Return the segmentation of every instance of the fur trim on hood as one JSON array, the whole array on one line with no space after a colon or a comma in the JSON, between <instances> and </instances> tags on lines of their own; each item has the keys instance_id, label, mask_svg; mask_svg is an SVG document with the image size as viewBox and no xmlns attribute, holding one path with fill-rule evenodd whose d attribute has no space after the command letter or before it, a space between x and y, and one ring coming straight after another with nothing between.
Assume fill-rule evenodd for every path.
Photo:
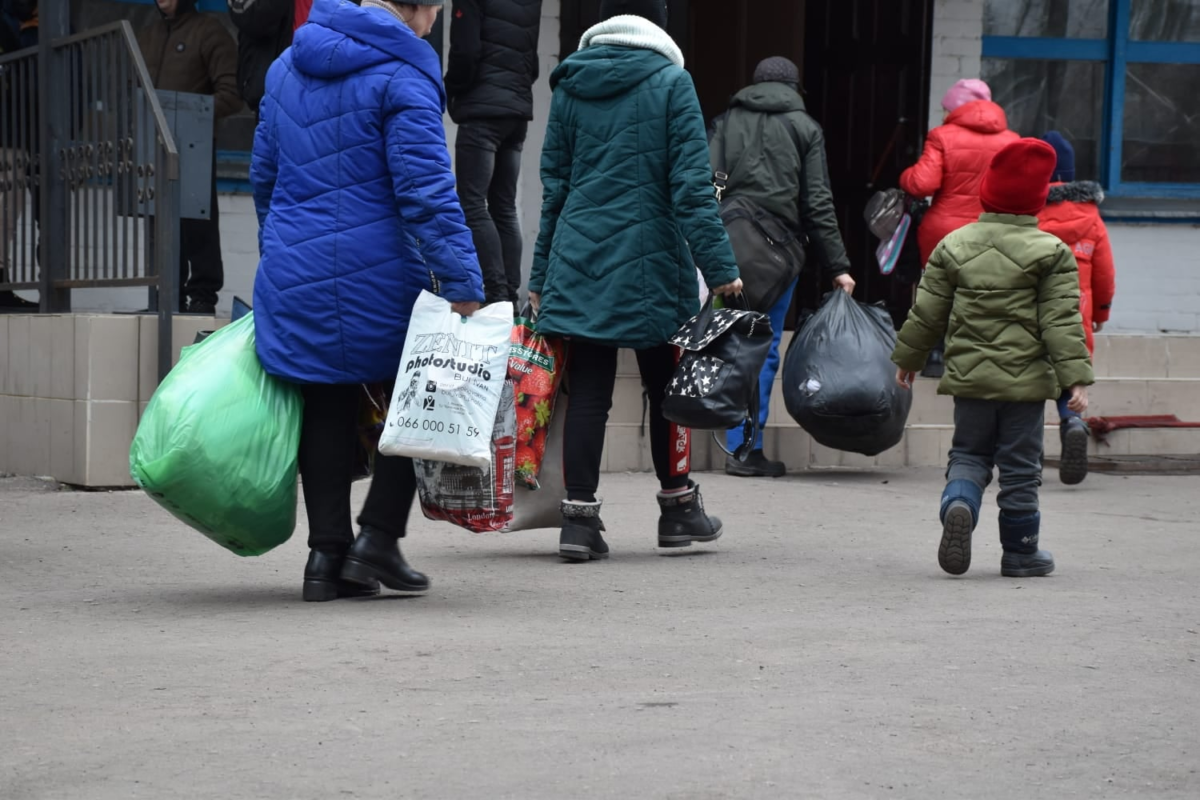
<instances>
[{"instance_id":1,"label":"fur trim on hood","mask_svg":"<svg viewBox=\"0 0 1200 800\"><path fill-rule=\"evenodd\" d=\"M663 55L679 67L684 67L684 59L682 51L665 31L646 19L632 15L620 15L601 22L586 31L581 38L579 50L592 46L613 45L651 50Z\"/></svg>"},{"instance_id":2,"label":"fur trim on hood","mask_svg":"<svg viewBox=\"0 0 1200 800\"><path fill-rule=\"evenodd\" d=\"M1047 203L1074 202L1090 202L1098 205L1103 202L1105 196L1102 187L1094 181L1076 181L1072 182L1051 185L1048 196Z\"/></svg>"}]
</instances>

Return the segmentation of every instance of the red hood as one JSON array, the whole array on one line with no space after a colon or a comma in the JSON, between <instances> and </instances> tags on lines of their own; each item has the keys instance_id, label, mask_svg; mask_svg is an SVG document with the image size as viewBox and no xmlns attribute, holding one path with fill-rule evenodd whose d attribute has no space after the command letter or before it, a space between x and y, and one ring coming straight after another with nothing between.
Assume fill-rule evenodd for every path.
<instances>
[{"instance_id":1,"label":"red hood","mask_svg":"<svg viewBox=\"0 0 1200 800\"><path fill-rule=\"evenodd\" d=\"M978 100L963 105L952 112L946 119L946 124L958 125L980 133L998 133L1007 129L1007 120L1004 110L994 102L985 100Z\"/></svg>"}]
</instances>

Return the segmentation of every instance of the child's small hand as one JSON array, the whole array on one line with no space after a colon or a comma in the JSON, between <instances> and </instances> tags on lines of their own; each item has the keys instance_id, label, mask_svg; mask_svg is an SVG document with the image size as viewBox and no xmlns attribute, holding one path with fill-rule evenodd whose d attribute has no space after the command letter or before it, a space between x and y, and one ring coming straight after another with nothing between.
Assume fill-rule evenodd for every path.
<instances>
[{"instance_id":1,"label":"child's small hand","mask_svg":"<svg viewBox=\"0 0 1200 800\"><path fill-rule=\"evenodd\" d=\"M1077 385L1070 388L1071 396L1067 406L1070 410L1081 414L1087 410L1088 404L1088 395L1086 386Z\"/></svg>"},{"instance_id":2,"label":"child's small hand","mask_svg":"<svg viewBox=\"0 0 1200 800\"><path fill-rule=\"evenodd\" d=\"M901 368L897 368L896 380L898 385L902 388L909 390L911 390L916 374L914 371L907 371Z\"/></svg>"}]
</instances>

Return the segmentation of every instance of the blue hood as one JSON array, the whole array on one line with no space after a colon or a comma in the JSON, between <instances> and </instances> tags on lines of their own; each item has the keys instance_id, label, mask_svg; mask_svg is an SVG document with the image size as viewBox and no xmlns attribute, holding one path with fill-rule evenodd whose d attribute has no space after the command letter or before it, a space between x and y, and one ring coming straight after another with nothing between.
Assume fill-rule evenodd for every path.
<instances>
[{"instance_id":1,"label":"blue hood","mask_svg":"<svg viewBox=\"0 0 1200 800\"><path fill-rule=\"evenodd\" d=\"M398 60L408 63L421 71L437 86L444 100L439 59L431 46L393 16L379 9L364 9L349 0L315 0L307 23L296 31L292 47L292 61L296 69L305 74L322 79L336 79L382 64Z\"/></svg>"}]
</instances>

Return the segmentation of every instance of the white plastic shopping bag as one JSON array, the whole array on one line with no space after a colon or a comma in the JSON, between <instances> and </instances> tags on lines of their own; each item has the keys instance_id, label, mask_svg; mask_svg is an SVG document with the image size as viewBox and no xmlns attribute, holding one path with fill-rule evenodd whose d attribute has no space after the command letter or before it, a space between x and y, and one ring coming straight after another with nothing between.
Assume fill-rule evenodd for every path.
<instances>
[{"instance_id":1,"label":"white plastic shopping bag","mask_svg":"<svg viewBox=\"0 0 1200 800\"><path fill-rule=\"evenodd\" d=\"M496 303L481 309L469 318L454 313L449 302L424 291L415 303L385 427L379 442L380 453L487 468L491 461L492 432L507 371L513 314L511 303Z\"/></svg>"}]
</instances>

